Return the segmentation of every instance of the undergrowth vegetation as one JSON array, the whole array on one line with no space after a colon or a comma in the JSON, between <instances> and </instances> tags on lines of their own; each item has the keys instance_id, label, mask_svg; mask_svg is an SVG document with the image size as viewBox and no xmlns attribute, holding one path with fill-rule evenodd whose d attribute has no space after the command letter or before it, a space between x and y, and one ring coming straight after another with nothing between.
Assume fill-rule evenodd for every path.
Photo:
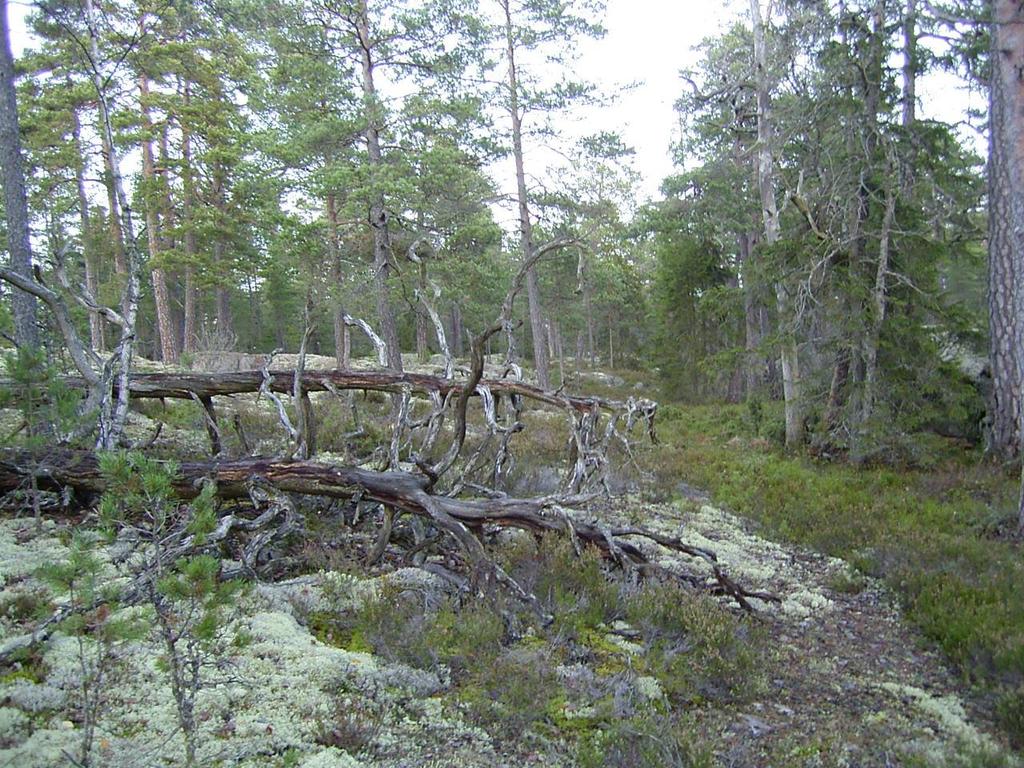
<instances>
[{"instance_id":1,"label":"undergrowth vegetation","mask_svg":"<svg viewBox=\"0 0 1024 768\"><path fill-rule=\"evenodd\" d=\"M1004 535L1013 509L1014 477L951 442L932 440L930 449L917 456L912 467L873 466L859 467L815 460L805 455L787 455L770 437L781 418L773 405L754 410L743 406L667 407L661 409L658 426L662 445L648 451L643 459L661 487L670 490L681 481L706 490L716 502L762 523L770 534L847 560L862 574L884 579L899 597L907 616L940 646L995 711L1004 730L1018 746L1024 745L1024 564L1020 545ZM856 588L856 577L845 588Z\"/></svg>"},{"instance_id":2,"label":"undergrowth vegetation","mask_svg":"<svg viewBox=\"0 0 1024 768\"><path fill-rule=\"evenodd\" d=\"M640 585L609 575L596 552L586 551L579 558L567 542L548 537L538 542L525 535L503 548L504 566L536 594L544 609L555 617L550 626L541 629L523 607L496 595L460 603L450 599L436 606L407 591L387 590L352 612L320 612L309 617L311 631L323 641L354 651L372 652L383 659L441 673L451 680L446 702L509 747L552 739L568 744L581 766L709 766L712 754L694 726L694 708L740 704L763 692L767 654L763 634L749 618L736 615L709 599L654 582Z\"/></svg>"}]
</instances>

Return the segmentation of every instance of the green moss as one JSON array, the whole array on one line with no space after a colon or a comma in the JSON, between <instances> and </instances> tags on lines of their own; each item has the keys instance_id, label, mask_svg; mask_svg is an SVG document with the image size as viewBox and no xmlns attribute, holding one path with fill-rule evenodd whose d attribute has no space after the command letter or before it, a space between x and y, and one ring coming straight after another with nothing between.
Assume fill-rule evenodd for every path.
<instances>
[{"instance_id":1,"label":"green moss","mask_svg":"<svg viewBox=\"0 0 1024 768\"><path fill-rule=\"evenodd\" d=\"M47 675L48 669L41 651L37 646L33 648L21 648L13 651L4 665L0 669L0 686L23 680L35 683L42 683Z\"/></svg>"},{"instance_id":2,"label":"green moss","mask_svg":"<svg viewBox=\"0 0 1024 768\"><path fill-rule=\"evenodd\" d=\"M476 668L459 689L459 699L468 707L470 719L484 727L491 735L510 742L519 741L525 731L540 723L551 723L551 713L557 708L554 702L564 695L554 670L544 652L512 649L494 659L489 665Z\"/></svg>"},{"instance_id":3,"label":"green moss","mask_svg":"<svg viewBox=\"0 0 1024 768\"><path fill-rule=\"evenodd\" d=\"M666 765L681 768L709 768L715 764L713 752L693 735L695 728L687 718L655 714L612 719L604 729L597 729L582 735L578 742L576 757L579 768L661 768Z\"/></svg>"},{"instance_id":4,"label":"green moss","mask_svg":"<svg viewBox=\"0 0 1024 768\"><path fill-rule=\"evenodd\" d=\"M863 574L855 570L847 569L843 569L832 574L829 578L827 582L828 587L836 592L851 595L859 594L867 586L867 582Z\"/></svg>"},{"instance_id":5,"label":"green moss","mask_svg":"<svg viewBox=\"0 0 1024 768\"><path fill-rule=\"evenodd\" d=\"M644 660L650 674L656 678L669 698L678 701L698 701L706 699L729 701L757 694L763 686L765 653L762 633L746 620L737 618L710 599L680 592L668 586L658 585L646 588L632 598L628 607L628 621L642 632L648 651Z\"/></svg>"}]
</instances>

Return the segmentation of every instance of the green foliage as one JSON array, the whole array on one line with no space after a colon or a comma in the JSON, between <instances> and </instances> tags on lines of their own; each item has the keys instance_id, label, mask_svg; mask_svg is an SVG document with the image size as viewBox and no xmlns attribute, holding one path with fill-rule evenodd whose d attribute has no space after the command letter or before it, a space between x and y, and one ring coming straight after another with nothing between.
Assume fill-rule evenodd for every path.
<instances>
[{"instance_id":1,"label":"green foliage","mask_svg":"<svg viewBox=\"0 0 1024 768\"><path fill-rule=\"evenodd\" d=\"M578 557L570 542L564 537L549 534L535 549L531 542L519 542L506 553L510 574L528 590L537 596L544 608L555 617L554 630L560 634L579 637L600 625L621 618L623 601L620 584L606 573L599 554L595 548L587 548Z\"/></svg>"},{"instance_id":2,"label":"green foliage","mask_svg":"<svg viewBox=\"0 0 1024 768\"><path fill-rule=\"evenodd\" d=\"M627 615L631 625L641 630L648 649L648 666L660 682L667 695L688 702L704 700L731 701L754 695L765 683L759 676L764 664L754 625L738 621L708 599L681 593L670 586L650 586L639 592L627 603Z\"/></svg>"},{"instance_id":3,"label":"green foliage","mask_svg":"<svg viewBox=\"0 0 1024 768\"><path fill-rule=\"evenodd\" d=\"M142 532L136 554L131 560L133 575L155 619L155 631L165 650L158 665L168 675L186 748L186 765L194 765L198 734L195 707L198 692L212 683L208 669L214 660L224 654L230 641L228 613L235 607L242 582L222 580L219 551L203 551L217 524L214 484L207 482L190 505L179 503L173 489L175 464L150 459L138 453L110 452L100 455L100 468L108 486L99 503L100 519L110 535L126 527Z\"/></svg>"},{"instance_id":4,"label":"green foliage","mask_svg":"<svg viewBox=\"0 0 1024 768\"><path fill-rule=\"evenodd\" d=\"M21 348L4 356L4 369L10 382L0 393L0 408L15 408L20 414L25 426L24 446L31 450L38 450L55 443L67 441L75 429L81 422L79 411L82 396L61 380L58 369L47 359L45 350Z\"/></svg>"},{"instance_id":5,"label":"green foliage","mask_svg":"<svg viewBox=\"0 0 1024 768\"><path fill-rule=\"evenodd\" d=\"M100 559L97 550L98 538L91 534L79 532L72 539L66 560L42 566L36 574L62 598L69 614L59 622L60 632L76 639L79 680L73 695L82 725L77 764L90 766L95 728L117 669L119 647L124 643L142 638L148 633L149 625L140 615L120 610L121 586L112 576L111 567Z\"/></svg>"}]
</instances>

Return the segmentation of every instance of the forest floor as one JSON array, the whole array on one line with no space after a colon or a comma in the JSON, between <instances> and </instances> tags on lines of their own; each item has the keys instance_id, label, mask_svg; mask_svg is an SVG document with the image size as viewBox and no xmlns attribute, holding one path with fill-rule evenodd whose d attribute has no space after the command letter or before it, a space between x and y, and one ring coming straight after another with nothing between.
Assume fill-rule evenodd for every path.
<instances>
[{"instance_id":1,"label":"forest floor","mask_svg":"<svg viewBox=\"0 0 1024 768\"><path fill-rule=\"evenodd\" d=\"M1021 764L1006 747L1006 717L997 725L994 687L980 684L935 624L962 631L927 601L929 581L906 582L908 569L932 573L940 553L904 522L898 504L914 506L929 524L942 516L923 499L952 492L900 473L897 486L912 499L894 502L887 476L879 487L781 453L734 409L690 409L665 407L660 443L638 455L644 475L620 477L622 496L589 512L604 522L638 524L715 551L726 570L747 587L772 591L782 604L757 601L751 616L720 600L686 594L673 587L632 584L606 572L592 556L578 560L564 544L505 532L488 545L512 575L530 587L557 618L551 627L537 627L494 594L483 600L458 599L450 582L426 571L402 567L397 546L369 573L357 566L373 537L338 507L303 507L311 533L292 572L250 587L237 602L228 625L232 640L217 650L216 669L229 671L200 694L201 764L322 768L531 765L626 766L999 766ZM59 634L45 647L0 670L0 768L64 765L80 746L81 716L76 700L81 665L74 641ZM153 637L120 646L94 747L97 766L180 765L182 753L170 692ZM88 517L56 517L39 526L9 510L0 527L0 643L22 631L59 600L36 571L39 564L66 558L72 531L91 524ZM1005 672L1007 661L997 654L1024 631L998 585L986 584L962 539L956 539L963 559L955 574L1004 600L1006 616L976 612L965 618L983 635L960 638L966 654L988 642L987 664ZM556 419L538 410L529 414L514 485L521 492L548 492L560 445ZM202 415L188 402L161 413L168 424L158 450L202 450ZM900 539L862 497L848 501L860 514L848 539L823 527L839 525L851 510L837 489L850 487L892 511ZM630 377L591 374L576 388L620 395L636 391ZM997 560L1020 553L977 527L978 510L964 531ZM975 478L973 499L991 511L1002 481ZM274 419L238 401L251 432ZM679 555L652 544L645 551L670 569ZM153 408L135 417L139 436L152 433ZM936 589L955 600L947 567Z\"/></svg>"}]
</instances>

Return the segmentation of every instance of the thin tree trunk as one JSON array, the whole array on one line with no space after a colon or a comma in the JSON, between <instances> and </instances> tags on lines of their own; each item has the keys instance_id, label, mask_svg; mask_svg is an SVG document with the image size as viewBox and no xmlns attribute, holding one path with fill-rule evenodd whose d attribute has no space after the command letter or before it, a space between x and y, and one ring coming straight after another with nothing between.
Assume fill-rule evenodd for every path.
<instances>
[{"instance_id":1,"label":"thin tree trunk","mask_svg":"<svg viewBox=\"0 0 1024 768\"><path fill-rule=\"evenodd\" d=\"M118 200L115 178L114 156L109 139L102 125L104 117L100 106L100 116L101 152L104 164L104 184L107 194L109 213L109 228L111 243L113 249L115 273L119 275L127 275L127 268L125 250L124 233L121 217L121 207Z\"/></svg>"},{"instance_id":2,"label":"thin tree trunk","mask_svg":"<svg viewBox=\"0 0 1024 768\"><path fill-rule=\"evenodd\" d=\"M194 355L198 345L198 293L195 276L195 266L198 259L198 250L195 227L195 179L192 159L191 128L184 118L181 122L182 142L182 169L184 234L183 242L186 258L183 333L182 349L190 355ZM186 84L184 90L184 100L187 108L190 103L190 86Z\"/></svg>"},{"instance_id":3,"label":"thin tree trunk","mask_svg":"<svg viewBox=\"0 0 1024 768\"><path fill-rule=\"evenodd\" d=\"M401 349L399 345L396 321L390 300L388 280L392 261L389 222L383 192L378 192L370 210L370 223L373 230L374 244L374 280L377 303L378 320L381 326L381 335L387 347L389 368L396 371L402 371ZM362 81L364 104L364 116L367 122L365 133L369 163L372 168L379 168L383 163L380 141L380 127L377 115L380 107L374 76L373 44L370 37L368 8L366 0L358 0L357 30L361 49Z\"/></svg>"},{"instance_id":4,"label":"thin tree trunk","mask_svg":"<svg viewBox=\"0 0 1024 768\"><path fill-rule=\"evenodd\" d=\"M327 231L328 254L332 272L333 282L331 294L333 298L332 305L334 346L337 367L341 370L347 370L350 366L350 339L349 328L344 321L344 307L341 295L343 291L343 266L341 261L336 194L329 192L326 196L325 208Z\"/></svg>"},{"instance_id":5,"label":"thin tree trunk","mask_svg":"<svg viewBox=\"0 0 1024 768\"><path fill-rule=\"evenodd\" d=\"M144 197L147 234L156 317L156 322L161 360L166 364L176 364L179 357L174 323L171 312L170 298L165 271L159 266L161 241L158 213L158 194L155 188L157 184L151 134L152 128L148 104L149 96L148 77L143 73L139 76L140 108L144 137L142 141L142 169L147 188Z\"/></svg>"},{"instance_id":6,"label":"thin tree trunk","mask_svg":"<svg viewBox=\"0 0 1024 768\"><path fill-rule=\"evenodd\" d=\"M587 355L589 362L589 366L592 370L596 364L595 323L592 308L592 289L588 281L584 282L584 308L586 319L587 347Z\"/></svg>"},{"instance_id":7,"label":"thin tree trunk","mask_svg":"<svg viewBox=\"0 0 1024 768\"><path fill-rule=\"evenodd\" d=\"M117 448L123 434L128 411L131 368L133 358L140 287L141 260L138 252L130 203L124 189L117 152L113 142L112 118L106 93L106 84L100 72L99 32L92 0L83 0L89 35L89 53L91 60L93 80L100 108L101 128L109 151L109 167L116 202L112 214L118 212L125 238L125 284L123 294L121 335L114 355L115 361L105 369L117 380L117 398L115 403L104 392L100 408L99 426L96 448L110 450Z\"/></svg>"},{"instance_id":8,"label":"thin tree trunk","mask_svg":"<svg viewBox=\"0 0 1024 768\"><path fill-rule=\"evenodd\" d=\"M7 13L7 0L0 0L0 89L0 177L4 191L8 244L11 269L26 278L32 279L32 259L26 189L17 110L14 63L11 47ZM37 316L37 299L30 294L15 288L12 298L15 340L18 346L27 349L37 349L40 343Z\"/></svg>"},{"instance_id":9,"label":"thin tree trunk","mask_svg":"<svg viewBox=\"0 0 1024 768\"><path fill-rule=\"evenodd\" d=\"M554 354L557 358L559 367L559 382L560 386L564 386L565 382L565 374L564 357L563 340L560 327L557 321L552 320L550 325L549 334L552 338L554 350Z\"/></svg>"},{"instance_id":10,"label":"thin tree trunk","mask_svg":"<svg viewBox=\"0 0 1024 768\"><path fill-rule=\"evenodd\" d=\"M907 0L904 21L904 47L903 52L904 58L902 70L903 82L902 117L902 124L904 128L909 128L916 122L916 113L917 37L916 28L918 0Z\"/></svg>"},{"instance_id":11,"label":"thin tree trunk","mask_svg":"<svg viewBox=\"0 0 1024 768\"><path fill-rule=\"evenodd\" d=\"M528 193L525 178L524 155L522 137L522 118L519 101L519 79L517 69L515 43L509 0L501 0L505 16L506 52L508 64L509 108L512 124L513 153L516 171L521 253L524 261L529 260L533 253L533 236L528 203ZM538 275L534 266L527 271L526 279L532 343L536 374L540 386L545 389L550 387L549 361Z\"/></svg>"},{"instance_id":12,"label":"thin tree trunk","mask_svg":"<svg viewBox=\"0 0 1024 768\"><path fill-rule=\"evenodd\" d=\"M417 358L422 363L428 362L430 357L429 344L429 318L423 307L418 305L416 311L416 340ZM423 296L427 296L427 269L425 258L418 266L418 288Z\"/></svg>"},{"instance_id":13,"label":"thin tree trunk","mask_svg":"<svg viewBox=\"0 0 1024 768\"><path fill-rule=\"evenodd\" d=\"M174 204L170 176L171 161L170 157L169 140L172 116L168 114L168 119L164 121L161 127L157 173L162 182L161 186L162 248L164 252L175 252L180 247L175 235L180 226ZM183 348L183 318L178 308L183 306L182 284L177 270L166 273L170 295L170 315L174 344L179 356Z\"/></svg>"},{"instance_id":14,"label":"thin tree trunk","mask_svg":"<svg viewBox=\"0 0 1024 768\"><path fill-rule=\"evenodd\" d=\"M861 423L866 424L873 414L877 383L879 343L886 315L887 303L887 288L886 284L889 268L892 233L895 215L896 195L892 189L887 189L875 279L872 292L871 315L871 322L863 343L863 352L865 371L862 401Z\"/></svg>"},{"instance_id":15,"label":"thin tree trunk","mask_svg":"<svg viewBox=\"0 0 1024 768\"><path fill-rule=\"evenodd\" d=\"M84 149L81 142L81 126L77 109L72 109L72 134L78 161L76 165L76 189L78 200L86 290L94 300L98 300L99 290L98 267L92 236L89 203L85 185L85 160ZM92 348L99 351L105 351L105 335L102 317L96 312L89 312L90 339Z\"/></svg>"},{"instance_id":16,"label":"thin tree trunk","mask_svg":"<svg viewBox=\"0 0 1024 768\"><path fill-rule=\"evenodd\" d=\"M750 0L752 19L757 87L757 113L758 147L757 158L758 180L766 242L770 246L779 240L779 217L776 203L773 161L774 128L771 116L771 104L767 71L764 32L759 0ZM800 375L798 351L792 328L785 328L786 324L795 322L792 300L788 286L782 280L775 285L781 334L780 351L785 409L786 446L791 447L803 442L803 424L800 399Z\"/></svg>"},{"instance_id":17,"label":"thin tree trunk","mask_svg":"<svg viewBox=\"0 0 1024 768\"><path fill-rule=\"evenodd\" d=\"M762 341L760 307L757 300L754 279L755 266L753 262L752 232L741 232L737 236L742 283L744 314L744 343L746 355L745 367L745 389L748 397L755 396L763 387L765 375L765 366L763 356L759 350Z\"/></svg>"},{"instance_id":18,"label":"thin tree trunk","mask_svg":"<svg viewBox=\"0 0 1024 768\"><path fill-rule=\"evenodd\" d=\"M452 331L451 335L452 345L452 351L455 356L461 357L463 353L463 345L462 322L461 308L458 302L454 302L451 307L451 319Z\"/></svg>"},{"instance_id":19,"label":"thin tree trunk","mask_svg":"<svg viewBox=\"0 0 1024 768\"><path fill-rule=\"evenodd\" d=\"M221 272L221 281L215 289L215 305L218 336L224 349L234 348L237 340L234 330L231 306L231 291L224 273L228 273L226 250L223 234L220 230L227 224L227 209L225 192L226 180L226 170L219 161L214 163L212 196L214 205L220 225L213 238L213 259L215 267Z\"/></svg>"}]
</instances>

